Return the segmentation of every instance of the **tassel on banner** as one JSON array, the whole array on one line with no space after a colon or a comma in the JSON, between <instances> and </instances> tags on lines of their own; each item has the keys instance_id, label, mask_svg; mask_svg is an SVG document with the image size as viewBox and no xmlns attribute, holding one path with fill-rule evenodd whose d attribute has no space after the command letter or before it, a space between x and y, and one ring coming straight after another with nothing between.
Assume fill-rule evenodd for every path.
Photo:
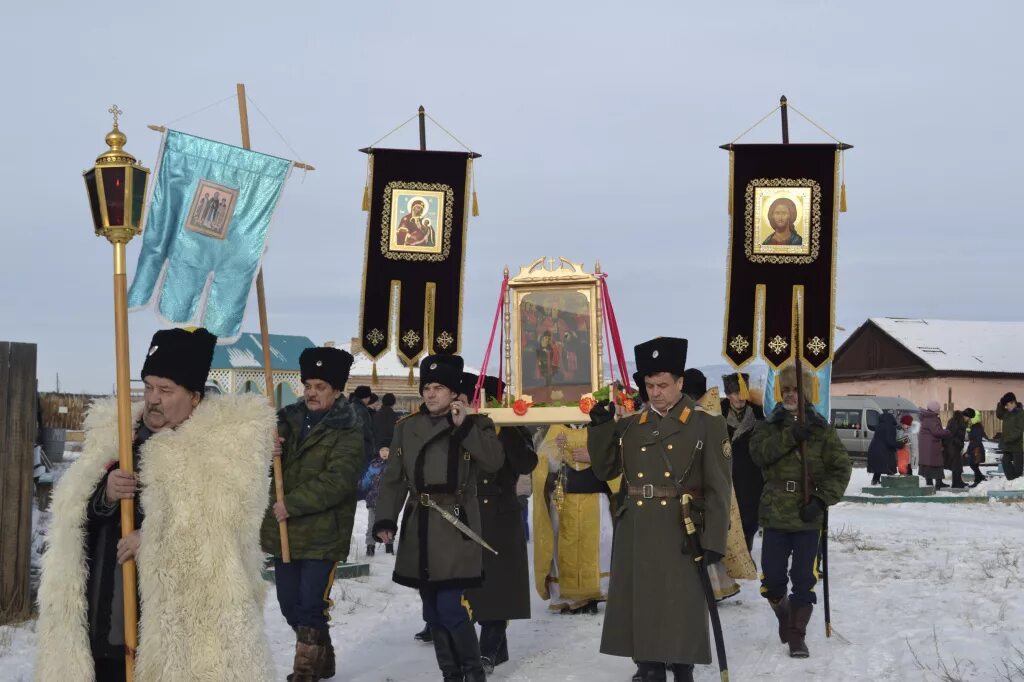
<instances>
[{"instance_id":1,"label":"tassel on banner","mask_svg":"<svg viewBox=\"0 0 1024 682\"><path fill-rule=\"evenodd\" d=\"M737 371L738 381L738 392L739 398L745 401L750 399L749 389L742 372Z\"/></svg>"},{"instance_id":2,"label":"tassel on banner","mask_svg":"<svg viewBox=\"0 0 1024 682\"><path fill-rule=\"evenodd\" d=\"M412 365L409 366L408 383L410 387L415 385L415 380L413 367Z\"/></svg>"},{"instance_id":3,"label":"tassel on banner","mask_svg":"<svg viewBox=\"0 0 1024 682\"><path fill-rule=\"evenodd\" d=\"M475 217L479 216L479 209L476 190L475 192L475 188L472 193L472 216Z\"/></svg>"},{"instance_id":4,"label":"tassel on banner","mask_svg":"<svg viewBox=\"0 0 1024 682\"><path fill-rule=\"evenodd\" d=\"M376 360L374 360L372 364L371 383L373 386L379 385L379 381Z\"/></svg>"},{"instance_id":5,"label":"tassel on banner","mask_svg":"<svg viewBox=\"0 0 1024 682\"><path fill-rule=\"evenodd\" d=\"M777 373L776 375L773 388L773 395L775 403L782 403L783 399L781 387L781 382Z\"/></svg>"},{"instance_id":6,"label":"tassel on banner","mask_svg":"<svg viewBox=\"0 0 1024 682\"><path fill-rule=\"evenodd\" d=\"M370 208L370 201L369 184L364 185L364 190L362 200L361 210L365 212L369 212Z\"/></svg>"},{"instance_id":7,"label":"tassel on banner","mask_svg":"<svg viewBox=\"0 0 1024 682\"><path fill-rule=\"evenodd\" d=\"M847 201L846 186L844 181L841 186L841 191L839 212L847 213Z\"/></svg>"}]
</instances>

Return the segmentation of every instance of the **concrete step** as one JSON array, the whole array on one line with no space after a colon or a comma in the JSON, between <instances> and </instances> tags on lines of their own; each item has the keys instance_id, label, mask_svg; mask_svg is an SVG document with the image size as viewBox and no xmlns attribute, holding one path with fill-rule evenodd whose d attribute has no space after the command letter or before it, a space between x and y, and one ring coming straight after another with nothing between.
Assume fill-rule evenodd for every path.
<instances>
[{"instance_id":1,"label":"concrete step","mask_svg":"<svg viewBox=\"0 0 1024 682\"><path fill-rule=\"evenodd\" d=\"M934 495L935 491L934 486L925 486L901 488L869 487L862 488L862 494L876 496L903 497L917 497L930 495Z\"/></svg>"}]
</instances>

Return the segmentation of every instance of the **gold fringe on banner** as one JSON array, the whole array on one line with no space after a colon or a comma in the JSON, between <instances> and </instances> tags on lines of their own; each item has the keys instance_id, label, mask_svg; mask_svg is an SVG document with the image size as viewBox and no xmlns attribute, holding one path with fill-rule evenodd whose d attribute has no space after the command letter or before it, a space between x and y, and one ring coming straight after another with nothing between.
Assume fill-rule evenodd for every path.
<instances>
[{"instance_id":1,"label":"gold fringe on banner","mask_svg":"<svg viewBox=\"0 0 1024 682\"><path fill-rule=\"evenodd\" d=\"M373 167L373 154L371 153L367 155L367 170L362 201L362 211L366 212L370 212L370 187L372 183Z\"/></svg>"},{"instance_id":2,"label":"gold fringe on banner","mask_svg":"<svg viewBox=\"0 0 1024 682\"><path fill-rule=\"evenodd\" d=\"M729 169L728 192L728 215L732 216L734 208L734 178L735 156L730 144L729 157Z\"/></svg>"}]
</instances>

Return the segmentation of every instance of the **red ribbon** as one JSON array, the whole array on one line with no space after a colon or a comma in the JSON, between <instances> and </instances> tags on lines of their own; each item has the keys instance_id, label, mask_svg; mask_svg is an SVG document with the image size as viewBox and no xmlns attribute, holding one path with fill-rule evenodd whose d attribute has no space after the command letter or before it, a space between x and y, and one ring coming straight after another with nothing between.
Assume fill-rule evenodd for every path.
<instances>
[{"instance_id":1,"label":"red ribbon","mask_svg":"<svg viewBox=\"0 0 1024 682\"><path fill-rule=\"evenodd\" d=\"M504 306L505 295L508 285L508 276L505 275L501 284L496 313L492 325L492 329L481 366L478 378L471 401L471 405L477 410L480 406L480 394L483 386L497 328ZM499 373L504 368L501 360L499 360ZM503 339L504 329L502 326L502 341ZM499 375L499 382L503 380Z\"/></svg>"},{"instance_id":2,"label":"red ribbon","mask_svg":"<svg viewBox=\"0 0 1024 682\"><path fill-rule=\"evenodd\" d=\"M609 336L614 348L620 371L624 387L627 392L632 392L625 357L621 341L620 334L610 296L609 289L607 285L607 273L602 273L599 275L601 283L603 306L605 310L605 314L606 320L610 328Z\"/></svg>"}]
</instances>

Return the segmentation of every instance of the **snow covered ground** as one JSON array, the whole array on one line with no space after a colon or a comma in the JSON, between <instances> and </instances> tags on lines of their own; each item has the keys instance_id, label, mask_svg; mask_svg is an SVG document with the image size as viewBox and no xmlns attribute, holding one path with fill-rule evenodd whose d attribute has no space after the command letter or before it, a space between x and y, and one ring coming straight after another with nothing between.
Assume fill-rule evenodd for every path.
<instances>
[{"instance_id":1,"label":"snow covered ground","mask_svg":"<svg viewBox=\"0 0 1024 682\"><path fill-rule=\"evenodd\" d=\"M1024 680L1024 504L993 502L974 504L910 504L872 505L841 503L831 510L830 552L833 637L826 640L820 603L808 630L809 660L791 660L775 635L774 617L759 595L757 582L745 582L740 594L720 605L732 680ZM417 593L389 582L393 557L378 556L370 560L372 576L335 583L332 633L338 652L338 680L365 682L439 680L432 647L412 641L412 635L422 627ZM491 679L524 682L574 680L590 682L630 680L632 662L598 653L602 616L565 616L549 614L544 603L534 595L534 620L512 622L508 630L512 661L499 667ZM0 628L0 681L31 680L35 654L34 623ZM272 589L268 594L265 613L266 625L281 680L290 669L294 637L280 615ZM366 515L360 506L352 546L361 554ZM853 492L868 484L870 475L858 468L849 488ZM718 680L717 667L704 666L697 669L697 680ZM985 485L1009 487L1004 480Z\"/></svg>"}]
</instances>

